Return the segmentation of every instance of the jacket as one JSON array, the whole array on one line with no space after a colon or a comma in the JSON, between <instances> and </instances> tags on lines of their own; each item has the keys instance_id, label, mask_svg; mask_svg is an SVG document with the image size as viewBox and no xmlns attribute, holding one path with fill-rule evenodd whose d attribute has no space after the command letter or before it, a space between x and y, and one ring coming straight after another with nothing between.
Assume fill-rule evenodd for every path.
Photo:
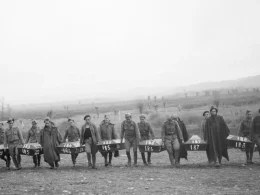
<instances>
[{"instance_id":1,"label":"jacket","mask_svg":"<svg viewBox=\"0 0 260 195\"><path fill-rule=\"evenodd\" d=\"M94 123L91 123L89 124L92 137L94 145L95 144L96 144L101 140L97 129ZM85 144L84 136L86 128L86 124L84 124L81 129L80 142L81 145Z\"/></svg>"}]
</instances>

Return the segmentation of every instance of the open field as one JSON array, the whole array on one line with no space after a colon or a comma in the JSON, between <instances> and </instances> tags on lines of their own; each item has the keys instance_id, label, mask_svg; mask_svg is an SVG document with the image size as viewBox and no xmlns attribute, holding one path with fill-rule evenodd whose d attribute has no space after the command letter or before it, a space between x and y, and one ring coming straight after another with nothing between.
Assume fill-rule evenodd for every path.
<instances>
[{"instance_id":1,"label":"open field","mask_svg":"<svg viewBox=\"0 0 260 195\"><path fill-rule=\"evenodd\" d=\"M142 165L140 154L138 156L138 167L125 167L124 165L127 161L124 151L120 151L120 157L112 160L113 167L104 167L103 160L100 153L97 154L97 161L98 169L95 170L87 168L86 157L85 153L80 154L77 160L77 166L73 169L69 155L61 155L60 168L53 170L49 169L47 164L42 162L42 167L38 169L32 169L33 164L30 156L22 156L22 163L23 169L19 171L14 170L8 171L4 170L4 163L0 160L0 194L8 195L9 194L43 194L82 194L80 195L94 194L189 194L260 194L260 189L259 182L260 176L259 172L260 160L257 152L254 153L256 164L248 166L241 166L245 161L245 157L244 153L236 149L229 149L230 162L223 160L223 164L221 168L210 167L207 163L205 152L188 152L188 161L181 159L181 167L177 169L169 166L168 156L166 151L156 154L152 154L152 165L147 167Z\"/></svg>"}]
</instances>

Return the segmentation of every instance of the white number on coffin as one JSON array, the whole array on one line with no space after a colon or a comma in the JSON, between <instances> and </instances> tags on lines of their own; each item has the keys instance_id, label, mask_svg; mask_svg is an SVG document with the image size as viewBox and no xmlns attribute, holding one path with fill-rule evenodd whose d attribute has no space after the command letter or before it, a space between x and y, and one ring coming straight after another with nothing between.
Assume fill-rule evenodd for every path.
<instances>
[{"instance_id":1,"label":"white number on coffin","mask_svg":"<svg viewBox=\"0 0 260 195\"><path fill-rule=\"evenodd\" d=\"M68 148L72 147L72 145L68 143L64 144L65 149L66 148Z\"/></svg>"},{"instance_id":2,"label":"white number on coffin","mask_svg":"<svg viewBox=\"0 0 260 195\"><path fill-rule=\"evenodd\" d=\"M66 148L62 148L62 152L66 154L66 153L69 154L71 153L70 149Z\"/></svg>"},{"instance_id":3,"label":"white number on coffin","mask_svg":"<svg viewBox=\"0 0 260 195\"><path fill-rule=\"evenodd\" d=\"M145 151L149 151L147 152L152 151L153 151L153 147L149 146L145 146Z\"/></svg>"},{"instance_id":4,"label":"white number on coffin","mask_svg":"<svg viewBox=\"0 0 260 195\"><path fill-rule=\"evenodd\" d=\"M26 155L29 155L29 150L25 149L22 149L22 153Z\"/></svg>"},{"instance_id":5,"label":"white number on coffin","mask_svg":"<svg viewBox=\"0 0 260 195\"><path fill-rule=\"evenodd\" d=\"M155 141L153 140L148 140L144 143L147 145L154 145L155 143Z\"/></svg>"},{"instance_id":6,"label":"white number on coffin","mask_svg":"<svg viewBox=\"0 0 260 195\"><path fill-rule=\"evenodd\" d=\"M25 149L30 149L30 145L28 144L24 144L23 147Z\"/></svg>"},{"instance_id":7,"label":"white number on coffin","mask_svg":"<svg viewBox=\"0 0 260 195\"><path fill-rule=\"evenodd\" d=\"M103 143L104 145L113 143L109 140L105 141L103 141Z\"/></svg>"},{"instance_id":8,"label":"white number on coffin","mask_svg":"<svg viewBox=\"0 0 260 195\"><path fill-rule=\"evenodd\" d=\"M246 138L244 137L237 137L238 141L242 141L242 142L246 141Z\"/></svg>"},{"instance_id":9,"label":"white number on coffin","mask_svg":"<svg viewBox=\"0 0 260 195\"><path fill-rule=\"evenodd\" d=\"M111 149L110 146L111 145L102 145L102 149L106 151L109 151Z\"/></svg>"},{"instance_id":10,"label":"white number on coffin","mask_svg":"<svg viewBox=\"0 0 260 195\"><path fill-rule=\"evenodd\" d=\"M199 143L201 143L201 140L192 140L193 145L194 144Z\"/></svg>"},{"instance_id":11,"label":"white number on coffin","mask_svg":"<svg viewBox=\"0 0 260 195\"><path fill-rule=\"evenodd\" d=\"M245 143L240 142L236 142L236 143L235 147L240 148L245 148Z\"/></svg>"},{"instance_id":12,"label":"white number on coffin","mask_svg":"<svg viewBox=\"0 0 260 195\"><path fill-rule=\"evenodd\" d=\"M199 149L199 145L190 145L190 149L193 150L198 150Z\"/></svg>"}]
</instances>

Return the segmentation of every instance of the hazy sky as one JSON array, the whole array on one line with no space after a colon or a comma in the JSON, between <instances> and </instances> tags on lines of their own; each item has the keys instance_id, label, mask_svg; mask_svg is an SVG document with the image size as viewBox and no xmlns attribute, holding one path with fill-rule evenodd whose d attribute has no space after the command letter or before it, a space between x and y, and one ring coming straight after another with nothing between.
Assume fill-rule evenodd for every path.
<instances>
[{"instance_id":1,"label":"hazy sky","mask_svg":"<svg viewBox=\"0 0 260 195\"><path fill-rule=\"evenodd\" d=\"M0 85L0 96L4 96L7 103L13 104L43 102L97 97L132 96L130 89L148 87L156 89L166 87L192 84L200 82L233 79L260 74L260 28L259 24L260 14L260 0L207 0L201 1L159 0L103 1L56 1L52 0L48 1L21 1L1 0L0 5L0 64L1 68Z\"/></svg>"}]
</instances>

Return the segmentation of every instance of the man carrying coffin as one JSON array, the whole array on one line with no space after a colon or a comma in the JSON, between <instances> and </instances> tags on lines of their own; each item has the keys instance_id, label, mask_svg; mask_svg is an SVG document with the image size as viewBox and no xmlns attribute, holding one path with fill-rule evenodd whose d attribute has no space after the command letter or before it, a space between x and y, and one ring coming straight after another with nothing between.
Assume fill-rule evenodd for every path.
<instances>
[{"instance_id":1,"label":"man carrying coffin","mask_svg":"<svg viewBox=\"0 0 260 195\"><path fill-rule=\"evenodd\" d=\"M40 132L40 128L37 126L37 122L34 118L34 120L32 120L32 126L29 130L27 134L27 138L25 142L26 143L39 143ZM37 154L39 155L34 155L33 158L33 162L35 166L34 165L35 169L37 166L40 167L41 155L42 154Z\"/></svg>"},{"instance_id":2,"label":"man carrying coffin","mask_svg":"<svg viewBox=\"0 0 260 195\"><path fill-rule=\"evenodd\" d=\"M140 133L141 137L141 140L139 141L148 140L151 138L153 140L155 138L154 133L152 129L150 124L149 123L145 121L145 115L141 115L140 117L140 121L141 122L137 123ZM143 151L141 154L144 165L152 164L151 163L151 152L147 152L147 160L146 162L145 154Z\"/></svg>"},{"instance_id":3,"label":"man carrying coffin","mask_svg":"<svg viewBox=\"0 0 260 195\"><path fill-rule=\"evenodd\" d=\"M229 135L230 131L224 120L222 116L217 115L218 111L218 109L212 106L210 110L211 116L206 120L204 136L204 140L208 143L207 149L208 159L209 163L215 162L214 163L216 167L220 167L222 156L229 160L229 158L227 148L227 143L226 139Z\"/></svg>"},{"instance_id":4,"label":"man carrying coffin","mask_svg":"<svg viewBox=\"0 0 260 195\"><path fill-rule=\"evenodd\" d=\"M126 153L128 160L127 166L131 166L131 161L130 148L133 147L134 157L134 166L137 166L137 148L140 138L140 134L138 128L136 124L132 119L132 117L130 113L125 114L125 120L123 121L121 125L121 136L120 134L121 142L122 143L124 137L125 139L125 145Z\"/></svg>"},{"instance_id":5,"label":"man carrying coffin","mask_svg":"<svg viewBox=\"0 0 260 195\"><path fill-rule=\"evenodd\" d=\"M259 156L260 154L260 108L259 110L259 115L255 117L254 118L252 122L251 135L255 144L256 144L259 150Z\"/></svg>"},{"instance_id":6,"label":"man carrying coffin","mask_svg":"<svg viewBox=\"0 0 260 195\"><path fill-rule=\"evenodd\" d=\"M202 120L201 125L201 130L200 135L202 139L204 137L205 127L206 121L209 117L210 115L209 111L204 111L203 114L204 119Z\"/></svg>"},{"instance_id":7,"label":"man carrying coffin","mask_svg":"<svg viewBox=\"0 0 260 195\"><path fill-rule=\"evenodd\" d=\"M10 164L11 160L9 152L5 151L4 150L1 156L0 154L0 158L6 162L6 170L10 170ZM4 143L4 130L3 125L4 125L1 121L0 126L0 145L3 145Z\"/></svg>"},{"instance_id":8,"label":"man carrying coffin","mask_svg":"<svg viewBox=\"0 0 260 195\"><path fill-rule=\"evenodd\" d=\"M62 142L62 138L60 133L57 128L53 126L49 117L47 117L44 121L45 125L43 129L41 130L40 135L40 143L43 149L44 157L44 161L48 163L49 164L51 169L54 169L54 165L55 167L59 167L58 161L59 162L60 160L60 156L57 148L56 147Z\"/></svg>"},{"instance_id":9,"label":"man carrying coffin","mask_svg":"<svg viewBox=\"0 0 260 195\"><path fill-rule=\"evenodd\" d=\"M174 165L174 156L175 158L175 164L178 168L179 164L180 145L183 141L183 137L182 132L179 126L177 121L174 120L174 116L171 116L163 123L161 135L163 143L167 150L171 164L173 167ZM179 140L178 139L179 136ZM178 141L180 140L180 142Z\"/></svg>"},{"instance_id":10,"label":"man carrying coffin","mask_svg":"<svg viewBox=\"0 0 260 195\"><path fill-rule=\"evenodd\" d=\"M21 156L18 152L17 146L22 144L23 146L24 142L23 137L21 132L19 128L17 127L13 127L14 121L14 119L8 119L7 124L8 122L9 127L6 130L4 134L4 146L6 149L8 145L10 155L11 155L13 162L18 171L19 170L22 168L21 165Z\"/></svg>"},{"instance_id":11,"label":"man carrying coffin","mask_svg":"<svg viewBox=\"0 0 260 195\"><path fill-rule=\"evenodd\" d=\"M98 150L97 148L97 144L100 140L100 137L97 129L94 123L91 122L91 118L90 115L86 115L84 118L85 122L86 121L84 125L82 126L81 131L80 143L81 145L85 144L85 150L87 154L88 163L88 167L92 167L93 169L97 169L96 164L96 154ZM92 160L91 162L91 158L92 156Z\"/></svg>"},{"instance_id":12,"label":"man carrying coffin","mask_svg":"<svg viewBox=\"0 0 260 195\"><path fill-rule=\"evenodd\" d=\"M104 119L101 123L99 129L99 133L102 141L108 140L117 139L117 135L115 129L114 124L111 123L108 115L106 115L105 114ZM112 157L113 153L110 151L108 152L102 152L103 158L104 156L105 166L111 166ZM109 154L109 160L107 163L107 157Z\"/></svg>"},{"instance_id":13,"label":"man carrying coffin","mask_svg":"<svg viewBox=\"0 0 260 195\"><path fill-rule=\"evenodd\" d=\"M77 128L73 119L69 118L68 121L69 123L69 127L65 130L65 134L64 137L63 142L66 142L67 137L68 138L68 142L74 142L79 141L80 137L80 130ZM75 167L76 161L76 159L78 155L78 153L71 153L71 157L73 165L73 167Z\"/></svg>"}]
</instances>

